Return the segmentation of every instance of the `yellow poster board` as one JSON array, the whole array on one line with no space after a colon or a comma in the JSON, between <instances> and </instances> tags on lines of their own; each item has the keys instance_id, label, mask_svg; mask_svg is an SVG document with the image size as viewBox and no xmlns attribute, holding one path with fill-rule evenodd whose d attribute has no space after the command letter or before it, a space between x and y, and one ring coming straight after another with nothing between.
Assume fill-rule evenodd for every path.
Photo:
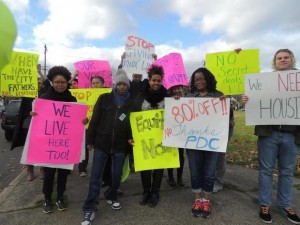
<instances>
[{"instance_id":1,"label":"yellow poster board","mask_svg":"<svg viewBox=\"0 0 300 225\"><path fill-rule=\"evenodd\" d=\"M105 93L109 93L113 90L110 88L93 88L95 89L89 88L86 88L82 89L70 89L70 91L75 98L76 96L77 102L79 102L86 103L88 106L87 117L90 122L92 115L94 107L95 104L100 95L104 94ZM88 125L88 123L86 126L87 129Z\"/></svg>"},{"instance_id":2,"label":"yellow poster board","mask_svg":"<svg viewBox=\"0 0 300 225\"><path fill-rule=\"evenodd\" d=\"M206 66L214 75L217 81L217 89L222 92L226 95L237 95L245 93L244 74L260 73L259 54L259 49L251 49L249 50L242 50L238 53L234 51L206 54Z\"/></svg>"},{"instance_id":3,"label":"yellow poster board","mask_svg":"<svg viewBox=\"0 0 300 225\"><path fill-rule=\"evenodd\" d=\"M135 171L139 171L156 169L169 168L179 168L179 159L178 148L162 146L163 133L164 125L164 110L148 110L150 111L135 112L130 114L130 119L134 142L133 150L134 156L134 164Z\"/></svg>"},{"instance_id":4,"label":"yellow poster board","mask_svg":"<svg viewBox=\"0 0 300 225\"><path fill-rule=\"evenodd\" d=\"M37 71L37 66L39 58L39 54L20 52L12 52L11 59L10 63L5 66L1 71L1 95L3 96L26 97L30 97L35 98L38 94L38 85L37 78L38 80Z\"/></svg>"}]
</instances>

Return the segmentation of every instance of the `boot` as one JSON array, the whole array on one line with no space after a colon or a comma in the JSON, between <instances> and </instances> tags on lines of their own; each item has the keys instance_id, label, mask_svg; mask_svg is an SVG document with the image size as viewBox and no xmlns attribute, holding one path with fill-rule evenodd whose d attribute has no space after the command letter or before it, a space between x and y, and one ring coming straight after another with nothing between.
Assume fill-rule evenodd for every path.
<instances>
[{"instance_id":1,"label":"boot","mask_svg":"<svg viewBox=\"0 0 300 225\"><path fill-rule=\"evenodd\" d=\"M140 201L140 205L146 205L148 202L150 198L151 193L150 190L146 189L148 190L144 190L142 198Z\"/></svg>"},{"instance_id":2,"label":"boot","mask_svg":"<svg viewBox=\"0 0 300 225\"><path fill-rule=\"evenodd\" d=\"M176 185L176 183L173 176L173 169L168 169L168 177L167 182L171 187L175 187Z\"/></svg>"},{"instance_id":3,"label":"boot","mask_svg":"<svg viewBox=\"0 0 300 225\"><path fill-rule=\"evenodd\" d=\"M149 204L148 202L149 207L154 207L158 204L159 200L159 194L157 191L156 193L152 193L150 199L149 200Z\"/></svg>"},{"instance_id":4,"label":"boot","mask_svg":"<svg viewBox=\"0 0 300 225\"><path fill-rule=\"evenodd\" d=\"M180 175L177 179L177 182L178 186L183 187L185 186L185 183L183 181L181 176Z\"/></svg>"},{"instance_id":5,"label":"boot","mask_svg":"<svg viewBox=\"0 0 300 225\"><path fill-rule=\"evenodd\" d=\"M27 165L27 181L29 182L34 180L34 167L31 165Z\"/></svg>"}]
</instances>

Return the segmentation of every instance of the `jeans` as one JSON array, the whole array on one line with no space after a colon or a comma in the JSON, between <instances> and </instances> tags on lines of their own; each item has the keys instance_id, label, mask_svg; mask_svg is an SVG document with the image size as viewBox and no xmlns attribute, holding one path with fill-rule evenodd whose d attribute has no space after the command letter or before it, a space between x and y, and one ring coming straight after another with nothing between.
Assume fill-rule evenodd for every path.
<instances>
[{"instance_id":1,"label":"jeans","mask_svg":"<svg viewBox=\"0 0 300 225\"><path fill-rule=\"evenodd\" d=\"M195 193L199 193L210 194L213 190L214 183L215 179L215 172L217 160L218 152L207 151L203 150L196 150L188 149L186 150L188 158L191 176L191 180L192 190Z\"/></svg>"},{"instance_id":2,"label":"jeans","mask_svg":"<svg viewBox=\"0 0 300 225\"><path fill-rule=\"evenodd\" d=\"M83 206L83 212L90 211L96 211L96 205L98 201L100 193L103 173L107 161L111 156L111 168L112 184L110 189L105 196L107 200L117 201L117 191L120 185L121 178L122 174L123 165L125 160L125 153L113 153L110 155L99 149L95 149L94 154L92 168L88 195L86 200Z\"/></svg>"},{"instance_id":3,"label":"jeans","mask_svg":"<svg viewBox=\"0 0 300 225\"><path fill-rule=\"evenodd\" d=\"M215 185L217 185L221 187L223 187L224 183L224 177L226 170L226 153L220 152L218 154L216 169L215 178ZM229 126L229 131L228 142L229 142L233 133L234 128L231 126Z\"/></svg>"},{"instance_id":4,"label":"jeans","mask_svg":"<svg viewBox=\"0 0 300 225\"><path fill-rule=\"evenodd\" d=\"M277 188L277 202L279 207L287 207L291 206L292 196L293 175L293 171L296 165L300 147L295 144L295 134L290 132L283 132L274 130L271 137L267 137L259 136L258 139L259 174L258 177L259 193L259 197L260 205L271 206L272 202L273 178L273 173L277 160L278 162L278 172L279 172Z\"/></svg>"}]
</instances>

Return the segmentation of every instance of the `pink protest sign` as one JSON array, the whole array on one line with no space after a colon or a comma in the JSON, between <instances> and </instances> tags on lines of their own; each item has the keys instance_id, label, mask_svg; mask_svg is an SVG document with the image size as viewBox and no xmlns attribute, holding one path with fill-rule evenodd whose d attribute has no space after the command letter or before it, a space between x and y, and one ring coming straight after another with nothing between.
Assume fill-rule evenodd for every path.
<instances>
[{"instance_id":1,"label":"pink protest sign","mask_svg":"<svg viewBox=\"0 0 300 225\"><path fill-rule=\"evenodd\" d=\"M112 87L112 82L111 69L110 65L108 61L100 60L85 60L83 61L76 62L73 64L78 73L78 87L81 88L91 88L91 82L90 80L92 77L99 76L103 77L105 81L104 86L105 87Z\"/></svg>"},{"instance_id":2,"label":"pink protest sign","mask_svg":"<svg viewBox=\"0 0 300 225\"><path fill-rule=\"evenodd\" d=\"M38 114L32 117L31 132L29 139L29 144L28 148L27 161L29 163L66 164L70 164L79 163L80 159L80 155L85 127L82 121L86 116L87 110L87 106L82 104L67 102L62 102L39 99L34 100L34 107L33 111Z\"/></svg>"},{"instance_id":3,"label":"pink protest sign","mask_svg":"<svg viewBox=\"0 0 300 225\"><path fill-rule=\"evenodd\" d=\"M163 85L168 89L172 87L173 86L180 85L184 85L184 86L188 85L188 81L187 77L183 63L183 61L180 53L171 53L157 60L152 64L157 65L159 65L163 67L164 71Z\"/></svg>"}]
</instances>

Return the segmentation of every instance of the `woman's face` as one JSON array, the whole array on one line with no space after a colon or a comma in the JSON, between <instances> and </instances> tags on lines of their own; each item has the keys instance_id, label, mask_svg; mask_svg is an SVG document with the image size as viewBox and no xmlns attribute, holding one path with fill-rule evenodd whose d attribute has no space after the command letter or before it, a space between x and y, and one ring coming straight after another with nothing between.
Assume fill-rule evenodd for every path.
<instances>
[{"instance_id":1,"label":"woman's face","mask_svg":"<svg viewBox=\"0 0 300 225\"><path fill-rule=\"evenodd\" d=\"M67 88L68 83L65 77L61 75L56 75L58 76L55 76L52 82L53 83L53 87L55 91L60 93L64 92Z\"/></svg>"},{"instance_id":2,"label":"woman's face","mask_svg":"<svg viewBox=\"0 0 300 225\"><path fill-rule=\"evenodd\" d=\"M183 95L183 86L180 85L172 87L172 90L173 96L178 96L182 97Z\"/></svg>"},{"instance_id":3,"label":"woman's face","mask_svg":"<svg viewBox=\"0 0 300 225\"><path fill-rule=\"evenodd\" d=\"M279 52L275 57L275 69L278 70L287 70L292 69L293 65L292 59L291 55L287 52Z\"/></svg>"},{"instance_id":4,"label":"woman's face","mask_svg":"<svg viewBox=\"0 0 300 225\"><path fill-rule=\"evenodd\" d=\"M103 84L99 78L95 77L96 78L92 78L92 80L91 84L92 88L103 88Z\"/></svg>"},{"instance_id":5,"label":"woman's face","mask_svg":"<svg viewBox=\"0 0 300 225\"><path fill-rule=\"evenodd\" d=\"M160 89L162 84L162 77L160 75L156 74L155 74L153 75L152 76L150 80L149 79L150 90L156 91Z\"/></svg>"},{"instance_id":6,"label":"woman's face","mask_svg":"<svg viewBox=\"0 0 300 225\"><path fill-rule=\"evenodd\" d=\"M201 72L199 72L195 74L194 80L194 84L195 86L198 91L207 91L207 85L206 80L203 73Z\"/></svg>"}]
</instances>

